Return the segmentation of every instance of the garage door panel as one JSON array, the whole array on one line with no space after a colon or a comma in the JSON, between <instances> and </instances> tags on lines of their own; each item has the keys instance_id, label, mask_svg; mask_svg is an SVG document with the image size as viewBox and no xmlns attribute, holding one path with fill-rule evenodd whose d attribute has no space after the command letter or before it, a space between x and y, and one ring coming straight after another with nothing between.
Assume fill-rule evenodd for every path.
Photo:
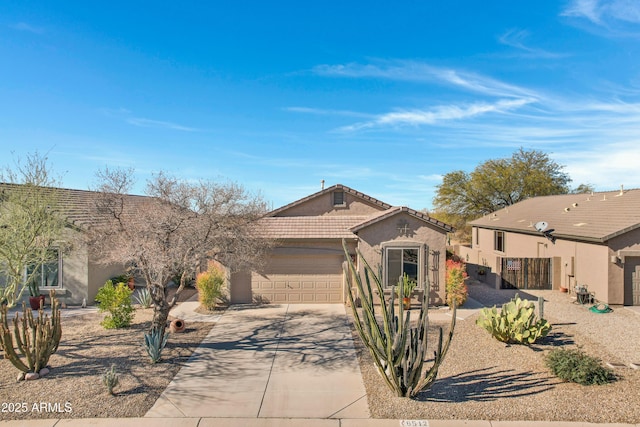
<instances>
[{"instance_id":1,"label":"garage door panel","mask_svg":"<svg viewBox=\"0 0 640 427\"><path fill-rule=\"evenodd\" d=\"M334 302L339 303L343 302L341 294L342 290L342 276L335 276L329 279L321 276L311 276L317 280L306 280L302 281L295 279L282 280L281 275L278 280L272 281L263 277L253 280L252 285L252 290L254 294L260 294L264 299L274 302Z\"/></svg>"},{"instance_id":2,"label":"garage door panel","mask_svg":"<svg viewBox=\"0 0 640 427\"><path fill-rule=\"evenodd\" d=\"M306 256L296 255L294 256L274 256L262 272L252 274L252 291L255 295L259 295L265 300L275 303L343 303L342 288L342 267L343 257L335 255L324 255Z\"/></svg>"}]
</instances>

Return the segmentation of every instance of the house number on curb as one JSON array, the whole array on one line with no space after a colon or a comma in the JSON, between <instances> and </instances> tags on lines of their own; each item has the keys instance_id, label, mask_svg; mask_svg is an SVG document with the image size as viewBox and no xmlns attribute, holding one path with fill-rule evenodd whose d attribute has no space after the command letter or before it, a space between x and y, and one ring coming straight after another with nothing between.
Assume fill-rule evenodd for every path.
<instances>
[{"instance_id":1,"label":"house number on curb","mask_svg":"<svg viewBox=\"0 0 640 427\"><path fill-rule=\"evenodd\" d=\"M429 427L429 423L428 420L400 420L400 426L403 427Z\"/></svg>"}]
</instances>

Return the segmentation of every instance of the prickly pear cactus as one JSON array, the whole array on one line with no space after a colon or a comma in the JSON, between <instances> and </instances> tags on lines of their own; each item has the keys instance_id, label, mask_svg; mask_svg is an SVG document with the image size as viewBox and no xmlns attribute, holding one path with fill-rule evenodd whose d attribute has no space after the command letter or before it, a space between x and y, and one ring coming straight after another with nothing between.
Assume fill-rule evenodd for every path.
<instances>
[{"instance_id":1,"label":"prickly pear cactus","mask_svg":"<svg viewBox=\"0 0 640 427\"><path fill-rule=\"evenodd\" d=\"M495 306L490 309L484 307L475 323L490 332L495 338L502 342L529 345L534 343L539 339L546 336L551 328L551 326L547 320L543 319L537 320L534 313L535 307L533 303L522 299L517 294L509 303L503 304L502 308L499 312Z\"/></svg>"}]
</instances>

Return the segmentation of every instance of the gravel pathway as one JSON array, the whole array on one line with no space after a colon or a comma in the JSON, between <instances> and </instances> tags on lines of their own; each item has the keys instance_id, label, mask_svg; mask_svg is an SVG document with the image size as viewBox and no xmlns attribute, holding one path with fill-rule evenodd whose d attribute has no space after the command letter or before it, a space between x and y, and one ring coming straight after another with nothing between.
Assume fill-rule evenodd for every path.
<instances>
[{"instance_id":1,"label":"gravel pathway","mask_svg":"<svg viewBox=\"0 0 640 427\"><path fill-rule=\"evenodd\" d=\"M544 340L530 347L500 343L475 324L476 314L458 322L450 349L439 371L438 379L432 388L423 392L415 399L398 398L391 393L375 368L367 349L363 348L357 336L355 340L359 353L363 377L373 418L411 419L531 420L562 421L640 423L640 411L636 408L640 397L640 371L629 368L615 369L618 381L602 386L584 386L562 382L551 374L544 364L544 355L560 345L572 348L579 346L589 354L610 362L627 363L640 357L640 315L624 309L616 309L610 314L593 314L585 307L573 303L571 296L551 291L524 292L519 295L536 301L539 294L545 298L545 316L553 325L551 333ZM496 290L478 282L468 285L471 298L490 306L507 302L516 292ZM449 323L432 321L431 327L435 332L440 325L447 331Z\"/></svg>"}]
</instances>

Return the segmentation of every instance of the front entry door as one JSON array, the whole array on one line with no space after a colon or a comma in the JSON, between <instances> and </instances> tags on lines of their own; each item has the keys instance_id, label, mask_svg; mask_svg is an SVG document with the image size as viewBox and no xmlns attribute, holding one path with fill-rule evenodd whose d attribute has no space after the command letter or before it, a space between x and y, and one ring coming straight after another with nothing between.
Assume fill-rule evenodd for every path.
<instances>
[{"instance_id":1,"label":"front entry door","mask_svg":"<svg viewBox=\"0 0 640 427\"><path fill-rule=\"evenodd\" d=\"M640 257L627 257L625 260L625 293L624 304L627 305L640 306Z\"/></svg>"}]
</instances>

